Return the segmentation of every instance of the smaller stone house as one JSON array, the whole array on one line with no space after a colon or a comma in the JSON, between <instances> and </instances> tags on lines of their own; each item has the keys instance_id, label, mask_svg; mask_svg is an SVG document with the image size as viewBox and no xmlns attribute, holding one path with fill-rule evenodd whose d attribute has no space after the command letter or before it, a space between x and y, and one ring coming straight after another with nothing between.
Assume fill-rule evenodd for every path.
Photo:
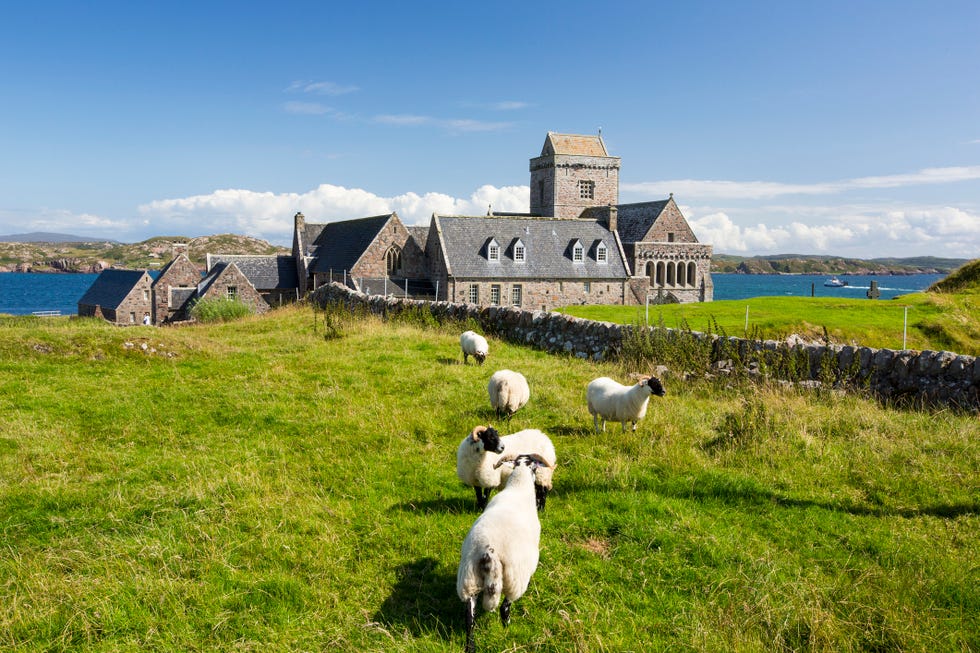
<instances>
[{"instance_id":1,"label":"smaller stone house","mask_svg":"<svg viewBox=\"0 0 980 653\"><path fill-rule=\"evenodd\" d=\"M153 280L147 271L141 270L106 269L102 271L87 291L78 302L78 315L84 317L101 317L112 323L120 325L136 325L143 324L145 320L152 320L153 302Z\"/></svg>"},{"instance_id":2,"label":"smaller stone house","mask_svg":"<svg viewBox=\"0 0 980 653\"><path fill-rule=\"evenodd\" d=\"M198 285L195 300L220 299L237 300L249 306L257 313L263 313L269 310L270 306L234 262L224 262L216 264L210 269L205 277Z\"/></svg>"},{"instance_id":3,"label":"smaller stone house","mask_svg":"<svg viewBox=\"0 0 980 653\"><path fill-rule=\"evenodd\" d=\"M206 268L209 272L217 265L223 263L234 263L241 272L269 306L279 306L297 301L299 297L297 271L295 258L289 255L246 255L212 254L206 255Z\"/></svg>"}]
</instances>

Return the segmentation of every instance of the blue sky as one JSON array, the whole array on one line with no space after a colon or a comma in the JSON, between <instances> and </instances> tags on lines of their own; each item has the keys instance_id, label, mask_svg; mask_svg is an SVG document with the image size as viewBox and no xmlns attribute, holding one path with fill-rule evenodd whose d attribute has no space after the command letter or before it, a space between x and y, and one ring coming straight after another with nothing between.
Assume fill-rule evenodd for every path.
<instances>
[{"instance_id":1,"label":"blue sky","mask_svg":"<svg viewBox=\"0 0 980 653\"><path fill-rule=\"evenodd\" d=\"M612 155L621 157L621 202L656 200L673 193L698 236L718 252L742 255L792 253L869 257L927 255L976 258L980 251L980 2L849 1L845 2L708 2L278 3L182 2L9 3L0 23L0 234L55 231L135 242L153 236L241 233L288 245L295 211L318 223L397 211L407 224L427 224L432 212L467 214L528 210L528 160L539 154L547 131L602 134Z\"/></svg>"}]
</instances>

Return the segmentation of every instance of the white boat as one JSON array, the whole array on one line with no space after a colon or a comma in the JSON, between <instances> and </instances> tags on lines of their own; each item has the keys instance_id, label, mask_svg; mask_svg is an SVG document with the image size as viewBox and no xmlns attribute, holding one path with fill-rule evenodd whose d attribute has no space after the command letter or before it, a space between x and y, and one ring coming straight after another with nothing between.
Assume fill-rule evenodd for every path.
<instances>
[{"instance_id":1,"label":"white boat","mask_svg":"<svg viewBox=\"0 0 980 653\"><path fill-rule=\"evenodd\" d=\"M838 277L834 276L833 277L825 281L823 285L827 287L843 287L848 285L848 282L840 280Z\"/></svg>"}]
</instances>

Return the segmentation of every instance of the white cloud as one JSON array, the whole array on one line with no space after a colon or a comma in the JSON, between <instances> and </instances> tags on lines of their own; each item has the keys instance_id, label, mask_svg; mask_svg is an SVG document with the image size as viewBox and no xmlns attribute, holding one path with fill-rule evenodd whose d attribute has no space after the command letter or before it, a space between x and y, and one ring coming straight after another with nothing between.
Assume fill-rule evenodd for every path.
<instances>
[{"instance_id":1,"label":"white cloud","mask_svg":"<svg viewBox=\"0 0 980 653\"><path fill-rule=\"evenodd\" d=\"M451 132L474 132L497 131L510 127L512 123L504 122L490 122L468 119L439 119L429 116L406 114L383 114L372 117L372 120L377 123L396 126L410 126L433 125Z\"/></svg>"},{"instance_id":2,"label":"white cloud","mask_svg":"<svg viewBox=\"0 0 980 653\"><path fill-rule=\"evenodd\" d=\"M286 90L289 92L298 92L334 96L344 95L358 91L359 87L351 85L342 85L332 82L326 81L320 82L294 81Z\"/></svg>"},{"instance_id":3,"label":"white cloud","mask_svg":"<svg viewBox=\"0 0 980 653\"><path fill-rule=\"evenodd\" d=\"M34 232L50 232L110 239L124 240L131 227L129 222L88 213L77 213L67 210L42 207L31 211L0 210L0 233L7 235Z\"/></svg>"},{"instance_id":4,"label":"white cloud","mask_svg":"<svg viewBox=\"0 0 980 653\"><path fill-rule=\"evenodd\" d=\"M472 215L485 215L490 204L495 211L518 212L528 210L529 187L525 186L497 188L489 185L481 186L468 198L456 198L440 193L419 194L411 192L389 198L382 197L361 189L351 189L325 183L305 193L284 193L258 192L241 189L216 190L211 194L155 201L138 207L150 234L165 233L187 235L226 233L246 234L282 244L291 242L293 214L302 211L310 222L330 222L384 214L395 210L405 224L427 224L432 213Z\"/></svg>"},{"instance_id":5,"label":"white cloud","mask_svg":"<svg viewBox=\"0 0 980 653\"><path fill-rule=\"evenodd\" d=\"M313 115L336 114L332 108L320 103L312 102L303 102L294 101L288 102L283 105L284 110L288 113L306 115Z\"/></svg>"}]
</instances>

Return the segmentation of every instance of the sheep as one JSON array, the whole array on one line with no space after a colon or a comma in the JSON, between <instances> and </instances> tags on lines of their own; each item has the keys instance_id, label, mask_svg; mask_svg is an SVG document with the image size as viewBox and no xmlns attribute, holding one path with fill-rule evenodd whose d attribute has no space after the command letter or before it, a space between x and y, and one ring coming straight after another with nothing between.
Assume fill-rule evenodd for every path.
<instances>
[{"instance_id":1,"label":"sheep","mask_svg":"<svg viewBox=\"0 0 980 653\"><path fill-rule=\"evenodd\" d=\"M479 365L482 365L488 354L489 347L485 338L473 331L466 331L460 335L460 343L463 354L463 360L466 365L469 354L475 358Z\"/></svg>"},{"instance_id":2,"label":"sheep","mask_svg":"<svg viewBox=\"0 0 980 653\"><path fill-rule=\"evenodd\" d=\"M508 462L500 461L498 465L513 466L506 485L490 502L486 509L476 520L463 541L457 576L457 594L464 605L466 628L466 653L476 651L473 634L476 617L477 598L482 592L482 605L486 611L494 610L503 595L499 613L503 626L509 626L511 604L524 594L539 562L540 523L534 504L534 473L539 466L547 466L547 462L536 456L523 454Z\"/></svg>"},{"instance_id":3,"label":"sheep","mask_svg":"<svg viewBox=\"0 0 980 653\"><path fill-rule=\"evenodd\" d=\"M622 385L607 377L599 377L588 383L587 396L588 409L594 420L595 431L599 434L599 420L602 419L602 431L605 431L606 420L622 422L624 433L628 421L633 423L632 431L636 430L638 421L645 416L650 395L664 396L666 392L660 380L653 376L642 378L639 382L631 387Z\"/></svg>"},{"instance_id":4,"label":"sheep","mask_svg":"<svg viewBox=\"0 0 980 653\"><path fill-rule=\"evenodd\" d=\"M493 426L478 425L461 442L457 450L457 476L464 484L474 487L477 509L482 510L486 507L492 491L506 482L511 468L497 465L501 460L511 460L519 454L535 454L548 464L536 469L535 478L536 505L540 511L545 508L547 495L553 486L552 479L557 460L555 449L547 435L536 429L527 429L502 437Z\"/></svg>"},{"instance_id":5,"label":"sheep","mask_svg":"<svg viewBox=\"0 0 980 653\"><path fill-rule=\"evenodd\" d=\"M530 392L526 378L520 373L505 369L495 372L490 378L487 389L491 405L495 410L498 417L509 417L526 404L529 398Z\"/></svg>"}]
</instances>

